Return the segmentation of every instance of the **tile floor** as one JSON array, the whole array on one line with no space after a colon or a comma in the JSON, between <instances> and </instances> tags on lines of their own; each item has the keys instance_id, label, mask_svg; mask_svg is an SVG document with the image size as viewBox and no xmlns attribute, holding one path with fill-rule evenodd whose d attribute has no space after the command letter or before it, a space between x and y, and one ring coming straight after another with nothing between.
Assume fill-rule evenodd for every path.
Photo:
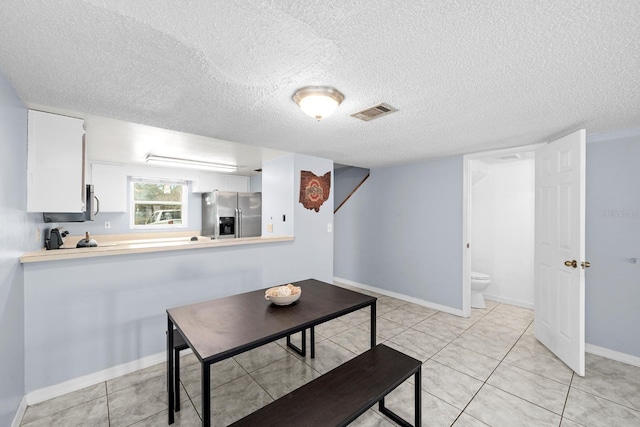
<instances>
[{"instance_id":1,"label":"tile floor","mask_svg":"<svg viewBox=\"0 0 640 427\"><path fill-rule=\"evenodd\" d=\"M587 354L587 375L583 378L574 374L534 338L532 330L533 311L488 301L487 309L473 310L471 318L465 319L371 292L361 291L378 297L377 342L387 344L423 361L422 382L423 426L487 427L516 426L612 426L623 427L640 426L640 368ZM369 347L369 311L361 310L316 327L316 359L302 358L286 349L284 339L264 346L212 366L211 375L212 426L224 426L257 409L355 356ZM24 426L165 426L167 417L165 366L161 364L28 407L22 422ZM177 414L175 426L200 426L200 369L193 355L185 355L182 361L182 410ZM387 406L410 421L413 417L413 388L409 379L386 398ZM354 421L353 426L393 426L391 422L373 408Z\"/></svg>"}]
</instances>

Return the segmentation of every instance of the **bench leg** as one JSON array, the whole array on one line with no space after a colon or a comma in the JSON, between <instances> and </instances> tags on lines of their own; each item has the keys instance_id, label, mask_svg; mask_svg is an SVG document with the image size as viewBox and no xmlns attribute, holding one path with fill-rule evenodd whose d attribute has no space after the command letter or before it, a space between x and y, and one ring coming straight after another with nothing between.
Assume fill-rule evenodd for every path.
<instances>
[{"instance_id":1,"label":"bench leg","mask_svg":"<svg viewBox=\"0 0 640 427\"><path fill-rule=\"evenodd\" d=\"M376 324L376 301L374 301L370 308L371 314L370 312L371 320L370 318L371 325L370 332L371 348L374 348L376 345L376 331L377 333Z\"/></svg>"},{"instance_id":2,"label":"bench leg","mask_svg":"<svg viewBox=\"0 0 640 427\"><path fill-rule=\"evenodd\" d=\"M404 427L421 427L421 368L420 366L414 376L415 405L415 418L413 426L410 423L403 419L392 411L385 407L383 398L379 401L378 406L380 412L385 415L399 425Z\"/></svg>"}]
</instances>

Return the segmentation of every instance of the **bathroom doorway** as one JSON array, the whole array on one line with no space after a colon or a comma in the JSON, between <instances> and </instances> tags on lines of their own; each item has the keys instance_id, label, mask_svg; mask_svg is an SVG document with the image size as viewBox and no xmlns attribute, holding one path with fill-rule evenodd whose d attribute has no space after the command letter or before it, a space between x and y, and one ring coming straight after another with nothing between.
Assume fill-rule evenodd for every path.
<instances>
[{"instance_id":1,"label":"bathroom doorway","mask_svg":"<svg viewBox=\"0 0 640 427\"><path fill-rule=\"evenodd\" d=\"M534 277L535 337L579 375L584 376L585 366L585 270L591 264L585 260L585 211L586 167L586 129L579 129L546 144L468 155L463 158L463 286L462 300L464 316L471 316L471 283L473 222L473 161L493 157L497 160L516 159L526 157L524 153L533 152L535 175L533 180L534 190L534 242L533 271L529 274ZM510 259L506 263L516 263L529 260L529 256L516 253L518 260ZM503 242L496 242L494 247L499 246ZM476 268L484 268L475 263Z\"/></svg>"},{"instance_id":2,"label":"bathroom doorway","mask_svg":"<svg viewBox=\"0 0 640 427\"><path fill-rule=\"evenodd\" d=\"M464 215L466 226L463 232L465 269L463 292L463 315L471 315L471 272L489 275L490 282L482 292L485 299L531 309L534 309L534 241L535 183L535 149L537 145L471 154L464 157L465 166Z\"/></svg>"}]
</instances>

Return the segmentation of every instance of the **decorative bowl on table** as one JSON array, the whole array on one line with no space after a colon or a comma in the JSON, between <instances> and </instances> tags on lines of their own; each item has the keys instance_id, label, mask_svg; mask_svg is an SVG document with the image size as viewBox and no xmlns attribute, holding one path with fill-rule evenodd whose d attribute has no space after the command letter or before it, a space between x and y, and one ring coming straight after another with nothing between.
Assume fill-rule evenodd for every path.
<instances>
[{"instance_id":1,"label":"decorative bowl on table","mask_svg":"<svg viewBox=\"0 0 640 427\"><path fill-rule=\"evenodd\" d=\"M301 288L291 284L283 286L279 286L270 288L265 291L265 299L266 299L277 305L283 306L291 304L298 300L301 294Z\"/></svg>"}]
</instances>

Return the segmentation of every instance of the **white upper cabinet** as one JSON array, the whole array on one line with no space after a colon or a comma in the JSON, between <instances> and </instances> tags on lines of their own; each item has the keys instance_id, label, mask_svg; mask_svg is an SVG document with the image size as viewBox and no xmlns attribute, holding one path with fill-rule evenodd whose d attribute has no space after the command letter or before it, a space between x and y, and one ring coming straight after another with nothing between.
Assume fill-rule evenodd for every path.
<instances>
[{"instance_id":1,"label":"white upper cabinet","mask_svg":"<svg viewBox=\"0 0 640 427\"><path fill-rule=\"evenodd\" d=\"M239 192L249 192L249 177L244 176L232 175L225 175L225 180L224 191Z\"/></svg>"},{"instance_id":2,"label":"white upper cabinet","mask_svg":"<svg viewBox=\"0 0 640 427\"><path fill-rule=\"evenodd\" d=\"M94 186L95 195L99 200L99 204L100 212L127 212L127 177L124 165L93 163L91 165L91 182Z\"/></svg>"},{"instance_id":3,"label":"white upper cabinet","mask_svg":"<svg viewBox=\"0 0 640 427\"><path fill-rule=\"evenodd\" d=\"M39 111L29 110L28 115L28 148L27 171L27 212L62 212L75 213L84 212L86 199L85 186L85 161L86 155L83 120Z\"/></svg>"},{"instance_id":4,"label":"white upper cabinet","mask_svg":"<svg viewBox=\"0 0 640 427\"><path fill-rule=\"evenodd\" d=\"M225 187L224 175L219 174L207 173L200 173L197 177L192 184L192 193L200 193L211 192L217 190L223 191Z\"/></svg>"},{"instance_id":5,"label":"white upper cabinet","mask_svg":"<svg viewBox=\"0 0 640 427\"><path fill-rule=\"evenodd\" d=\"M249 177L244 176L207 173L200 173L192 184L192 193L200 193L211 192L216 190L234 192L249 192Z\"/></svg>"}]
</instances>

